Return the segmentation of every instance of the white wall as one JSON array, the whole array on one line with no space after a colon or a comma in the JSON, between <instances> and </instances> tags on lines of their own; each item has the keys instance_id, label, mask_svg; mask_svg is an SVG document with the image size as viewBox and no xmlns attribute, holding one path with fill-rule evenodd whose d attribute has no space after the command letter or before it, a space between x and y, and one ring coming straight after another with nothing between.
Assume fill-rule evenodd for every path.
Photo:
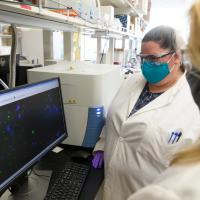
<instances>
[{"instance_id":1,"label":"white wall","mask_svg":"<svg viewBox=\"0 0 200 200\"><path fill-rule=\"evenodd\" d=\"M55 31L54 33L53 31L53 58L59 60L64 59L64 47L63 36L63 32L59 31Z\"/></svg>"},{"instance_id":2,"label":"white wall","mask_svg":"<svg viewBox=\"0 0 200 200\"><path fill-rule=\"evenodd\" d=\"M190 7L194 0L152 0L152 5L150 18L150 22L145 32L158 25L168 25L173 27L179 31L182 35L185 41L186 43L188 38L189 32L189 22L188 17L189 19L189 14L188 12Z\"/></svg>"},{"instance_id":3,"label":"white wall","mask_svg":"<svg viewBox=\"0 0 200 200\"><path fill-rule=\"evenodd\" d=\"M38 60L38 64L40 64L44 65L44 54L43 37L43 31L39 29L22 29L22 55L24 56L30 61L34 60L34 63L37 64L37 60Z\"/></svg>"},{"instance_id":4,"label":"white wall","mask_svg":"<svg viewBox=\"0 0 200 200\"><path fill-rule=\"evenodd\" d=\"M91 61L95 63L96 62L97 52L97 40L96 38L92 38L91 35L82 34L81 37L81 45L80 43L81 49L81 60L83 61L87 60Z\"/></svg>"}]
</instances>

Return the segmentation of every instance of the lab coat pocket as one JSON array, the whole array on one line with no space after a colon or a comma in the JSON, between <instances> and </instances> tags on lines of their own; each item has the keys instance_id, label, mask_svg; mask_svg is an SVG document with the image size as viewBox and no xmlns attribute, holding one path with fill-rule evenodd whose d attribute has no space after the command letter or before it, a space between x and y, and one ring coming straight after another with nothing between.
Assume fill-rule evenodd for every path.
<instances>
[{"instance_id":1,"label":"lab coat pocket","mask_svg":"<svg viewBox=\"0 0 200 200\"><path fill-rule=\"evenodd\" d=\"M186 148L192 144L192 139L190 138L182 138L179 142L172 144L170 144L166 145L166 150L165 154L166 160L167 158L170 162L172 160L175 154L185 148Z\"/></svg>"},{"instance_id":2,"label":"lab coat pocket","mask_svg":"<svg viewBox=\"0 0 200 200\"><path fill-rule=\"evenodd\" d=\"M165 155L167 159L171 161L176 153L189 146L193 143L193 140L191 136L189 138L188 135L184 133L186 132L182 129L176 129L176 131L173 131L170 136L168 142L168 144L166 146L166 153Z\"/></svg>"},{"instance_id":3,"label":"lab coat pocket","mask_svg":"<svg viewBox=\"0 0 200 200\"><path fill-rule=\"evenodd\" d=\"M165 147L165 152L163 152L163 156L166 157L164 158L170 162L173 158L173 157L176 153L178 150L177 146L179 146L175 143L173 144L167 144Z\"/></svg>"},{"instance_id":4,"label":"lab coat pocket","mask_svg":"<svg viewBox=\"0 0 200 200\"><path fill-rule=\"evenodd\" d=\"M148 159L152 164L156 168L165 168L169 165L170 157L171 153L168 151L173 152L175 147L176 147L176 144L168 145L168 137L170 133L170 131L168 130L164 130L163 128L150 125L147 133L145 133L143 139L138 148L137 151L140 155L145 155L146 159Z\"/></svg>"},{"instance_id":5,"label":"lab coat pocket","mask_svg":"<svg viewBox=\"0 0 200 200\"><path fill-rule=\"evenodd\" d=\"M156 126L151 125L149 129L148 128L148 133L145 134L141 143L137 150L141 154L146 155L150 161L151 158L155 163L155 166L160 166L161 168L165 167L164 168L168 167L170 162L173 158L176 153L182 149L188 146L192 143L192 139L188 138L185 138L183 130L178 128L171 128L167 130L163 128ZM173 142L169 142L169 140L174 131L176 134L181 132L181 136L180 138L175 140L173 138Z\"/></svg>"}]
</instances>

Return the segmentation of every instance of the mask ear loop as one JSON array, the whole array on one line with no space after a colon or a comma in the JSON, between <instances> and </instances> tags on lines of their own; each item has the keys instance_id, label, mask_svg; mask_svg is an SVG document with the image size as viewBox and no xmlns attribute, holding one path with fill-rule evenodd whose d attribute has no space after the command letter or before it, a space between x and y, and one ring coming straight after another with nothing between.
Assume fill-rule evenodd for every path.
<instances>
[{"instance_id":1,"label":"mask ear loop","mask_svg":"<svg viewBox=\"0 0 200 200\"><path fill-rule=\"evenodd\" d=\"M168 61L167 63L169 68L169 63L175 54L175 52L174 52L171 57ZM169 70L171 73L176 65L175 63L172 67L172 68L169 69Z\"/></svg>"},{"instance_id":2,"label":"mask ear loop","mask_svg":"<svg viewBox=\"0 0 200 200\"><path fill-rule=\"evenodd\" d=\"M175 52L174 52L171 57L167 62L169 65L169 63L175 54Z\"/></svg>"},{"instance_id":3,"label":"mask ear loop","mask_svg":"<svg viewBox=\"0 0 200 200\"><path fill-rule=\"evenodd\" d=\"M176 65L175 63L172 68L171 67L169 71L172 72L174 68Z\"/></svg>"}]
</instances>

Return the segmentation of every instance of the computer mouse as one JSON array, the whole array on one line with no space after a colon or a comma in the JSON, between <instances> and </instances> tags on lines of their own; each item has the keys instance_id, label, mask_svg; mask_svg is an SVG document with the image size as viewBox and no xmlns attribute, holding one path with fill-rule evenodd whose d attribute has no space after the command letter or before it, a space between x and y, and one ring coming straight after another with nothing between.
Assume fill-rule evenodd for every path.
<instances>
[{"instance_id":1,"label":"computer mouse","mask_svg":"<svg viewBox=\"0 0 200 200\"><path fill-rule=\"evenodd\" d=\"M70 158L74 161L80 162L85 161L89 161L91 157L91 153L88 152L83 150L79 150L74 152L73 152L70 157L72 157Z\"/></svg>"}]
</instances>

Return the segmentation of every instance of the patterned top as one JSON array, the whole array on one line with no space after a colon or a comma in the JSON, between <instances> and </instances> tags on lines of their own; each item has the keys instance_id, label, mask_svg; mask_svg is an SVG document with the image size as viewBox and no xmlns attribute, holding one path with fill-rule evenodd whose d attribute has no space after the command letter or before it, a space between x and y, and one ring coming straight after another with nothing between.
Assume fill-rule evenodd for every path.
<instances>
[{"instance_id":1,"label":"patterned top","mask_svg":"<svg viewBox=\"0 0 200 200\"><path fill-rule=\"evenodd\" d=\"M143 107L149 103L162 94L163 93L152 93L149 91L148 84L146 84L138 99L131 112L129 115L129 117Z\"/></svg>"}]
</instances>

